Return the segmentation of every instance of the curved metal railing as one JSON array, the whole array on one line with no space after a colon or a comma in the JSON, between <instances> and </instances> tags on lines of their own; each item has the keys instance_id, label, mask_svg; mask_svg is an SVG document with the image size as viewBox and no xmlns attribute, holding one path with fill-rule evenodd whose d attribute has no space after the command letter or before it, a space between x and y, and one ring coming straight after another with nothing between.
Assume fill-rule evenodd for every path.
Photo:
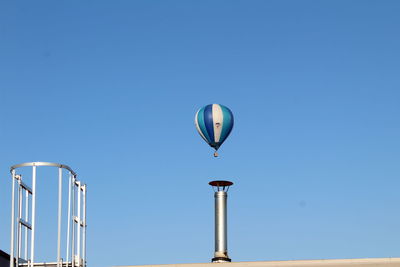
<instances>
[{"instance_id":1,"label":"curved metal railing","mask_svg":"<svg viewBox=\"0 0 400 267\"><path fill-rule=\"evenodd\" d=\"M14 165L10 167L10 172L11 172L15 169L22 167L37 166L46 166L57 167L65 169L69 171L75 176L78 175L68 166L63 164L47 162L26 162L28 163L23 163Z\"/></svg>"}]
</instances>

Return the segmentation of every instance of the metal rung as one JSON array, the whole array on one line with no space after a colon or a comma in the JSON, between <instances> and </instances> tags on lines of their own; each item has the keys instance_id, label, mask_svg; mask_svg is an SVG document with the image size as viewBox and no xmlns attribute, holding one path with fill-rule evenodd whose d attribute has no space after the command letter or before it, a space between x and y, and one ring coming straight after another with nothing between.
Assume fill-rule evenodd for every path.
<instances>
[{"instance_id":1,"label":"metal rung","mask_svg":"<svg viewBox=\"0 0 400 267\"><path fill-rule=\"evenodd\" d=\"M28 263L28 261L22 258L19 258L19 262L20 264L24 263Z\"/></svg>"},{"instance_id":2,"label":"metal rung","mask_svg":"<svg viewBox=\"0 0 400 267\"><path fill-rule=\"evenodd\" d=\"M74 216L74 222L78 224L83 227L85 226L85 225L84 221L79 221L78 217Z\"/></svg>"},{"instance_id":3,"label":"metal rung","mask_svg":"<svg viewBox=\"0 0 400 267\"><path fill-rule=\"evenodd\" d=\"M20 219L19 222L24 226L31 230L32 230L32 228L31 224L22 219Z\"/></svg>"},{"instance_id":4,"label":"metal rung","mask_svg":"<svg viewBox=\"0 0 400 267\"><path fill-rule=\"evenodd\" d=\"M21 181L20 182L20 186L26 190L27 192L28 190L28 193L32 194L32 189L27 185Z\"/></svg>"},{"instance_id":5,"label":"metal rung","mask_svg":"<svg viewBox=\"0 0 400 267\"><path fill-rule=\"evenodd\" d=\"M34 263L33 262L33 266L38 267L57 267L58 265L58 263L56 262L46 262L44 263ZM72 263L70 262L62 262L61 266L64 267L68 267L72 266ZM30 263L20 263L19 266L31 266L32 264ZM76 264L75 266L77 266Z\"/></svg>"},{"instance_id":6,"label":"metal rung","mask_svg":"<svg viewBox=\"0 0 400 267\"><path fill-rule=\"evenodd\" d=\"M74 216L74 221L82 226L83 226L83 221L81 221L77 218L79 217Z\"/></svg>"}]
</instances>

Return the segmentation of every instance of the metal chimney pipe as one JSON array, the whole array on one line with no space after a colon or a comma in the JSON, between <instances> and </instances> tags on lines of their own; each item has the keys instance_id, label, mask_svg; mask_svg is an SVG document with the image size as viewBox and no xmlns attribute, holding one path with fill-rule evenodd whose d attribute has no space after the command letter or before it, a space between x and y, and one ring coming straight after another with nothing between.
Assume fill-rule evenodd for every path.
<instances>
[{"instance_id":1,"label":"metal chimney pipe","mask_svg":"<svg viewBox=\"0 0 400 267\"><path fill-rule=\"evenodd\" d=\"M212 262L231 262L231 260L228 256L227 245L227 193L229 189L229 186L233 185L233 183L229 181L213 181L209 183L213 188L215 193L214 195L215 199L215 247L214 258L212 258Z\"/></svg>"}]
</instances>

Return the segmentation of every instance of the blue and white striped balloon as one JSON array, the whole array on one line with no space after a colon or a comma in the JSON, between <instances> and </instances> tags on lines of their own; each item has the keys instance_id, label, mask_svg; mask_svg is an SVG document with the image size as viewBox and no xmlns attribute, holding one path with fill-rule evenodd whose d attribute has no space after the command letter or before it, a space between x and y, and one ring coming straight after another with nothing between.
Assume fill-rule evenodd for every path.
<instances>
[{"instance_id":1,"label":"blue and white striped balloon","mask_svg":"<svg viewBox=\"0 0 400 267\"><path fill-rule=\"evenodd\" d=\"M234 123L234 118L232 113L230 109L222 105L218 104L210 104L198 110L195 116L195 123L197 130L203 139L212 147L217 151L219 148L229 135L233 127ZM216 152L214 155L217 156Z\"/></svg>"}]
</instances>

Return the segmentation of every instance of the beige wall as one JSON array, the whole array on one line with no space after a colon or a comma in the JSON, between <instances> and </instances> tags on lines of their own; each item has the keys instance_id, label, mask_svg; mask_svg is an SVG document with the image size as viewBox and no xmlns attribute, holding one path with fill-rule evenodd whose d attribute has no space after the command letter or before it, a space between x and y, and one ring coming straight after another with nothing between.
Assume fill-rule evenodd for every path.
<instances>
[{"instance_id":1,"label":"beige wall","mask_svg":"<svg viewBox=\"0 0 400 267\"><path fill-rule=\"evenodd\" d=\"M218 263L206 263L184 264L177 264L155 265L150 265L134 266L137 267L210 267L214 266L221 267L284 267L349 267L400 267L400 258L375 258L371 259L349 259L327 260L311 260L289 261L269 261L247 262ZM121 267L134 267L133 266L118 266Z\"/></svg>"}]
</instances>

